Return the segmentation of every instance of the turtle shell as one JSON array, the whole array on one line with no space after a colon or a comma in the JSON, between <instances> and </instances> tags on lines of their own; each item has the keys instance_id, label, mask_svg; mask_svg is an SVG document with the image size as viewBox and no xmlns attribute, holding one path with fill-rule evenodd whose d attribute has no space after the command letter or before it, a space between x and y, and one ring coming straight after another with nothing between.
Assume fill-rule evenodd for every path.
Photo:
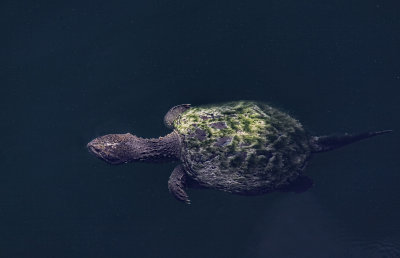
<instances>
[{"instance_id":1,"label":"turtle shell","mask_svg":"<svg viewBox=\"0 0 400 258\"><path fill-rule=\"evenodd\" d=\"M181 114L174 122L174 129L180 136L182 146L181 153L181 159L186 172L201 185L234 193L251 194L259 194L274 190L287 185L301 174L306 164L310 151L308 136L300 123L288 115L263 103L244 101L239 101L216 105L193 107Z\"/></svg>"}]
</instances>

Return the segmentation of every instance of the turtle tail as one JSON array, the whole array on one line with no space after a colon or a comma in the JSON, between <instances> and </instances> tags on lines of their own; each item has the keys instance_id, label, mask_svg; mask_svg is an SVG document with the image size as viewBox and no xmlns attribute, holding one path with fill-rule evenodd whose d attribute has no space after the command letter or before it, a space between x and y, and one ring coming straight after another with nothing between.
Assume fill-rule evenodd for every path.
<instances>
[{"instance_id":1,"label":"turtle tail","mask_svg":"<svg viewBox=\"0 0 400 258\"><path fill-rule=\"evenodd\" d=\"M392 130L382 130L384 131L368 132L357 134L346 134L342 135L322 136L312 136L310 139L310 144L312 152L323 152L332 150L361 140L380 135L392 132Z\"/></svg>"}]
</instances>

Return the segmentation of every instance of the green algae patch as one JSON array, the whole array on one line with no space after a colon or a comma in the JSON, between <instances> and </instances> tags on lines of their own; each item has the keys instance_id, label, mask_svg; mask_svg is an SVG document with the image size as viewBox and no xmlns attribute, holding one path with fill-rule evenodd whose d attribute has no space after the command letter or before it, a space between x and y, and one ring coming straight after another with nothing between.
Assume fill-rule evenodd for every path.
<instances>
[{"instance_id":1,"label":"green algae patch","mask_svg":"<svg viewBox=\"0 0 400 258\"><path fill-rule=\"evenodd\" d=\"M284 113L265 104L246 101L238 101L217 105L202 106L190 108L180 115L173 123L175 131L180 135L182 145L181 158L188 173L196 180L207 186L212 186L218 188L229 188L231 192L235 192L235 185L240 188L251 177L259 181L259 188L268 189L272 188L264 184L270 184L277 180L283 180L282 174L289 176L297 172L305 162L309 154L307 138L303 128L299 122ZM297 163L293 166L286 166L295 170L290 172L284 170L283 162L288 162L295 159ZM293 150L303 150L300 154L300 163L298 157L293 158L296 154ZM216 178L219 178L221 186L214 186Z\"/></svg>"}]
</instances>

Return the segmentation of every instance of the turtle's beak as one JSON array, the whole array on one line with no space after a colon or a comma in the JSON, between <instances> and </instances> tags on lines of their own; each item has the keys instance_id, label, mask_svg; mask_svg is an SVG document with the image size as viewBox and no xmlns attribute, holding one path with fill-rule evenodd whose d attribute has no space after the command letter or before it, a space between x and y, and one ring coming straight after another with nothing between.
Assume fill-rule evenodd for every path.
<instances>
[{"instance_id":1,"label":"turtle's beak","mask_svg":"<svg viewBox=\"0 0 400 258\"><path fill-rule=\"evenodd\" d=\"M99 156L99 154L101 151L101 144L99 144L99 142L97 138L88 143L86 147L88 148L89 152L96 156Z\"/></svg>"},{"instance_id":2,"label":"turtle's beak","mask_svg":"<svg viewBox=\"0 0 400 258\"><path fill-rule=\"evenodd\" d=\"M99 137L93 140L87 144L87 147L90 153L91 153L97 157L111 164L117 164L124 163L127 161L122 159L121 158L118 151L118 147L121 143L120 141L116 141L115 138L119 138L114 135L104 135L106 136Z\"/></svg>"}]
</instances>

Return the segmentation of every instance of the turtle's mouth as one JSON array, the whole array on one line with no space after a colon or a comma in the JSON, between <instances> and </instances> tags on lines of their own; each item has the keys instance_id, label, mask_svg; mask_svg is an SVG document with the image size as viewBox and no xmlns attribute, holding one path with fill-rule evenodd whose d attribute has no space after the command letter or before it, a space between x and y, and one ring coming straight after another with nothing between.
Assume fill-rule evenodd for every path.
<instances>
[{"instance_id":1,"label":"turtle's mouth","mask_svg":"<svg viewBox=\"0 0 400 258\"><path fill-rule=\"evenodd\" d=\"M91 153L98 158L107 162L107 163L114 164L118 164L123 163L119 158L112 154L112 145L114 144L108 144L101 141L97 138L87 144L87 147L90 153Z\"/></svg>"},{"instance_id":2,"label":"turtle's mouth","mask_svg":"<svg viewBox=\"0 0 400 258\"><path fill-rule=\"evenodd\" d=\"M86 147L87 147L90 153L94 155L99 157L101 156L100 153L101 152L99 147L92 143L94 142L92 141L88 143Z\"/></svg>"}]
</instances>

